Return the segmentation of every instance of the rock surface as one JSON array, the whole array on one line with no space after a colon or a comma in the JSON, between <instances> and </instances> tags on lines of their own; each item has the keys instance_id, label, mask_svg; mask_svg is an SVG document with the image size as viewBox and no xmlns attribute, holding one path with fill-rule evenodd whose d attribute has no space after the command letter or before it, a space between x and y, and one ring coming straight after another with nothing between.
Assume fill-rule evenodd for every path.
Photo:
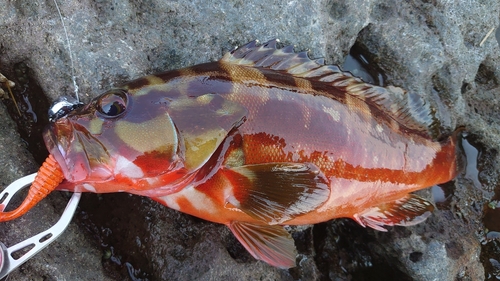
<instances>
[{"instance_id":1,"label":"rock surface","mask_svg":"<svg viewBox=\"0 0 500 281\"><path fill-rule=\"evenodd\" d=\"M247 253L226 228L175 212L147 199L121 194L84 196L74 221L60 239L12 274L9 280L147 280L373 280L373 276L388 280L485 280L483 265L480 261L483 206L488 203L498 182L500 122L499 110L500 50L493 34L483 41L488 32L499 25L500 3L479 1L292 1L144 1L72 1L59 3L71 46L71 54L68 49L64 29L53 1L36 2L20 0L3 3L0 15L0 72L20 84L19 62L23 62L30 70L25 73L38 82L50 101L61 95L73 95L73 70L81 99L86 101L113 86L143 75L219 59L226 51L252 40L278 38L285 44L294 44L297 50L311 49L311 57L324 57L328 63L342 64L351 49L363 55L370 63L368 67L378 73L383 83L399 86L419 94L439 109L443 125L449 129L463 124L489 152L480 154L479 163L481 187L469 176L463 176L442 188L448 197L425 223L414 227L392 228L386 234L364 229L347 220L328 222L294 233L299 252L300 266L289 271L276 269L255 260ZM8 115L1 110L0 123L7 128L0 131L0 183L5 186L20 175L32 172L36 169L21 140L14 136ZM0 228L0 242L14 243L58 218L55 209L63 209L67 195L54 194L39 206L39 211ZM485 257L486 262L500 257ZM21 107L26 111L27 105L21 102ZM75 63L72 69L70 55Z\"/></svg>"}]
</instances>

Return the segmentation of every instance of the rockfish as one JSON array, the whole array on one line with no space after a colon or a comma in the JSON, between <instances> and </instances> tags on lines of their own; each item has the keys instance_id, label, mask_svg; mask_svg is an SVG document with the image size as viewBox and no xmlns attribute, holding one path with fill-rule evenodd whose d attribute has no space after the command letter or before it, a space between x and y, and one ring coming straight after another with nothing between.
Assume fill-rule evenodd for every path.
<instances>
[{"instance_id":1,"label":"rockfish","mask_svg":"<svg viewBox=\"0 0 500 281\"><path fill-rule=\"evenodd\" d=\"M294 241L282 225L314 224L342 217L352 218L362 225L384 231L383 226L416 224L426 219L433 209L433 204L411 192L452 180L460 171L461 164L457 141L460 130L443 136L434 109L419 96L396 87L381 87L368 84L333 65L325 65L323 60L310 60L306 52L294 53L292 47L276 48L276 39L261 45L251 42L226 54L221 60L141 78L109 91L51 123L43 136L50 154L49 161L55 175L48 185L61 190L102 193L125 192L149 197L173 209L207 220L227 225L244 247L256 258L281 268L294 267L296 257ZM0 214L0 221L19 216L42 198L28 197L23 211Z\"/></svg>"}]
</instances>

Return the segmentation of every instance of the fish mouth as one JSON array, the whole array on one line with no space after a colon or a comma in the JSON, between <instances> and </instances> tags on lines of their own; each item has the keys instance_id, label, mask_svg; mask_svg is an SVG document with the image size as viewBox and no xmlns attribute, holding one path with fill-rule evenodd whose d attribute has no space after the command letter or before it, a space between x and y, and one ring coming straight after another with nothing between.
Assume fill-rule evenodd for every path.
<instances>
[{"instance_id":1,"label":"fish mouth","mask_svg":"<svg viewBox=\"0 0 500 281\"><path fill-rule=\"evenodd\" d=\"M108 166L101 163L90 162L88 153L97 151L101 153L100 155L108 156L97 140L88 139L88 134L81 132L73 126L69 120L62 118L51 124L46 128L43 134L44 141L49 152L55 159L60 166L66 180L73 183L89 182L104 181L109 180L112 176L112 172Z\"/></svg>"},{"instance_id":2,"label":"fish mouth","mask_svg":"<svg viewBox=\"0 0 500 281\"><path fill-rule=\"evenodd\" d=\"M43 134L43 138L46 146L49 152L55 159L60 166L63 172L64 176L67 181L73 182L77 182L81 180L87 176L78 173L74 173L74 164L67 156L67 147L63 147L62 143L69 143L72 141L62 134L58 133L58 127L53 122L44 130ZM70 136L71 134L67 134ZM64 139L64 141L61 140Z\"/></svg>"},{"instance_id":3,"label":"fish mouth","mask_svg":"<svg viewBox=\"0 0 500 281\"><path fill-rule=\"evenodd\" d=\"M104 145L96 138L89 133L85 127L74 123L66 118L61 118L48 126L43 135L43 138L50 154L52 154L57 162L60 166L66 180L72 183L78 183L105 182L114 178L113 167L110 163L110 156Z\"/></svg>"}]
</instances>

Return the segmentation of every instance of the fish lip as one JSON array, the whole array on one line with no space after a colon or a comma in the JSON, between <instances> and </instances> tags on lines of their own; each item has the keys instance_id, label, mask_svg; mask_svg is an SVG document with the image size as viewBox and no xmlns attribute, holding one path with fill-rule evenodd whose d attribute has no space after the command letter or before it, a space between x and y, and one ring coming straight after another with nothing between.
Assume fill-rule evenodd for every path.
<instances>
[{"instance_id":1,"label":"fish lip","mask_svg":"<svg viewBox=\"0 0 500 281\"><path fill-rule=\"evenodd\" d=\"M74 182L78 181L73 172L70 168L72 165L66 157L65 148L61 146L56 133L57 127L55 123L52 123L44 129L43 137L46 147L51 155L53 156L60 167L66 180L70 182Z\"/></svg>"}]
</instances>

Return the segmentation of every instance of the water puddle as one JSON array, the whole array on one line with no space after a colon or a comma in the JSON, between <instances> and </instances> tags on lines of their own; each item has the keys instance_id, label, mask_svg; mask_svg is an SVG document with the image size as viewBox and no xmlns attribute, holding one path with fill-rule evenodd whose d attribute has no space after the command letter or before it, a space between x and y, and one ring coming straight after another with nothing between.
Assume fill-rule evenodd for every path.
<instances>
[{"instance_id":1,"label":"water puddle","mask_svg":"<svg viewBox=\"0 0 500 281\"><path fill-rule=\"evenodd\" d=\"M462 139L462 146L465 153L466 161L465 175L464 177L470 180L477 189L482 189L482 185L479 180L478 160L479 156L479 149L472 145L466 137Z\"/></svg>"},{"instance_id":2,"label":"water puddle","mask_svg":"<svg viewBox=\"0 0 500 281\"><path fill-rule=\"evenodd\" d=\"M481 241L481 250L480 259L484 267L485 273L485 280L500 280L500 185L496 184L499 182L497 171L493 171L494 167L499 167L495 160L498 152L492 149L488 150L485 146L480 143L475 136L464 138L463 147L466 155L467 163L466 169L464 177L471 181L474 187L481 191L483 199L482 204L482 218L483 230L478 230L477 234Z\"/></svg>"},{"instance_id":3,"label":"water puddle","mask_svg":"<svg viewBox=\"0 0 500 281\"><path fill-rule=\"evenodd\" d=\"M450 203L451 205L453 194L454 196L455 185L454 180L450 182L433 186L431 188L431 192L433 201L436 207L441 210L446 210L450 209Z\"/></svg>"},{"instance_id":4,"label":"water puddle","mask_svg":"<svg viewBox=\"0 0 500 281\"><path fill-rule=\"evenodd\" d=\"M380 86L384 86L384 76L379 69L368 61L364 55L360 52L358 47L355 44L351 49L349 53L344 60L344 64L341 66L342 70L350 72L350 73L368 83Z\"/></svg>"}]
</instances>

